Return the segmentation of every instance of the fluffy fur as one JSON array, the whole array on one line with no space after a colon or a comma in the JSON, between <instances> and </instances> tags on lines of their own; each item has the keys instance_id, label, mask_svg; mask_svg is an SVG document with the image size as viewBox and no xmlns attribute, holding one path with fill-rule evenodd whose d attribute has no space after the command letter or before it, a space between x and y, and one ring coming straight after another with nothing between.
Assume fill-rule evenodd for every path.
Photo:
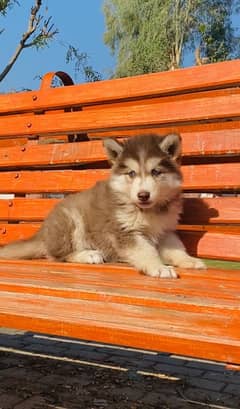
<instances>
[{"instance_id":1,"label":"fluffy fur","mask_svg":"<svg viewBox=\"0 0 240 409\"><path fill-rule=\"evenodd\" d=\"M156 135L143 135L130 138L123 144L113 139L105 139L104 145L112 166L111 176L108 180L99 182L91 189L75 194L69 195L54 208L42 225L38 233L28 240L12 243L0 249L0 258L21 259L41 258L45 257L51 260L83 263L126 262L149 276L173 278L177 277L174 267L204 268L204 264L199 259L189 256L180 240L174 232L176 228L181 210L181 189L182 177L179 163L181 152L181 141L179 136L175 134L170 134L163 137Z\"/></svg>"}]
</instances>

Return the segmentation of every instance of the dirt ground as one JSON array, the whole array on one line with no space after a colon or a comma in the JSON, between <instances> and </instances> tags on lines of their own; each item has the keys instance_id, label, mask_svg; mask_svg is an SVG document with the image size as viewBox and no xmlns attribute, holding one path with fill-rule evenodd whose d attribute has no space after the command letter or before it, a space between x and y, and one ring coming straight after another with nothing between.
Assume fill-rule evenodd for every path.
<instances>
[{"instance_id":1,"label":"dirt ground","mask_svg":"<svg viewBox=\"0 0 240 409\"><path fill-rule=\"evenodd\" d=\"M170 357L165 354L156 354L101 345L44 337L34 334L9 333L5 329L0 336L0 409L150 409L184 409L211 408L215 409L240 408L240 374L227 371L220 365L216 365L206 362L196 362L189 360Z\"/></svg>"}]
</instances>

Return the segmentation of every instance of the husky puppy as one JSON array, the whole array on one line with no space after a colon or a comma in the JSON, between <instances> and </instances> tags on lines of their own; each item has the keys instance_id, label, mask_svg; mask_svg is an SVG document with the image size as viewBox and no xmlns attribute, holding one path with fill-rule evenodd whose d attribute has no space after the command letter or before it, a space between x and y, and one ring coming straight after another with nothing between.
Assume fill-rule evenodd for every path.
<instances>
[{"instance_id":1,"label":"husky puppy","mask_svg":"<svg viewBox=\"0 0 240 409\"><path fill-rule=\"evenodd\" d=\"M109 160L112 164L111 174L108 180L99 182L92 188L79 193L69 195L58 204L52 210L40 229L33 237L27 240L15 242L0 248L0 258L11 259L21 259L46 258L57 261L97 264L105 262L126 262L142 272L152 277L171 278L178 277L173 267L192 268L205 268L202 261L188 255L182 243L175 233L176 228L182 208L181 203L181 189L182 177L179 163L181 152L181 140L178 134L169 134L164 137L156 135L142 135L130 138L123 144L113 139L105 139L104 144Z\"/></svg>"}]
</instances>

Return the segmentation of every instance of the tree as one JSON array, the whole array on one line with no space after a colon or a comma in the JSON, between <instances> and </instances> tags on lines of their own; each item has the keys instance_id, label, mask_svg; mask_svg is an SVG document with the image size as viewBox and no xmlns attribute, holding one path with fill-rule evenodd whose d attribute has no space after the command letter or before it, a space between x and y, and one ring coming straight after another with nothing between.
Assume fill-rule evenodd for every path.
<instances>
[{"instance_id":1,"label":"tree","mask_svg":"<svg viewBox=\"0 0 240 409\"><path fill-rule=\"evenodd\" d=\"M54 38L54 37L58 32L51 20L51 17L43 21L43 16L40 15L39 12L42 5L42 0L35 0L35 2L31 9L28 21L27 29L23 34L12 56L1 73L0 74L0 82L5 78L16 62L19 56L24 49L32 47L41 48L47 45L50 40ZM18 3L17 0L0 0L0 12L2 15L6 15L9 8Z\"/></svg>"},{"instance_id":2,"label":"tree","mask_svg":"<svg viewBox=\"0 0 240 409\"><path fill-rule=\"evenodd\" d=\"M165 51L165 45L162 44L165 39L161 28L158 23L160 16L163 12L161 8L161 4L163 0L134 0L126 2L119 0L107 0L104 4L104 10L107 29L104 38L105 43L109 46L113 54L117 55L117 63L115 76L120 77L148 72L158 71L163 69L167 69L167 62L163 55ZM151 24L147 23L151 20Z\"/></svg>"},{"instance_id":3,"label":"tree","mask_svg":"<svg viewBox=\"0 0 240 409\"><path fill-rule=\"evenodd\" d=\"M104 0L104 10L107 30L104 39L106 43L117 57L115 76L120 77L177 68L181 66L186 52L195 52L197 62L216 61L231 58L238 47L239 40L235 35L230 18L233 2L229 0L131 0L127 2L119 0Z\"/></svg>"},{"instance_id":4,"label":"tree","mask_svg":"<svg viewBox=\"0 0 240 409\"><path fill-rule=\"evenodd\" d=\"M193 34L196 23L195 16L197 12L199 5L199 0L171 0L165 2L165 6L164 8L165 12L163 24L163 33L166 38L165 45L166 43L166 49L165 58L169 58L168 69L174 69L179 68L182 63L184 50L186 46L191 39Z\"/></svg>"},{"instance_id":5,"label":"tree","mask_svg":"<svg viewBox=\"0 0 240 409\"><path fill-rule=\"evenodd\" d=\"M236 34L232 26L231 17L233 10L234 2L230 0L202 0L199 4L198 16L196 16L196 30L194 38L195 42L194 46L195 48L196 63L200 64L203 62L216 62L231 59L239 55L239 38Z\"/></svg>"},{"instance_id":6,"label":"tree","mask_svg":"<svg viewBox=\"0 0 240 409\"><path fill-rule=\"evenodd\" d=\"M52 17L44 19L40 12L43 3L42 0L35 0L35 2L31 8L29 15L27 27L26 31L22 35L16 48L12 56L0 74L0 83L5 78L16 62L21 53L28 48L37 48L35 49L43 48L48 45L50 41L56 38L58 31L52 22ZM101 79L101 74L94 70L92 66L89 63L87 53L81 51L72 45L66 45L62 42L59 43L65 48L65 57L66 63L73 65L75 77L80 73L83 78L86 82L96 81ZM11 8L15 5L20 5L17 0L0 0L0 15L5 16L10 8ZM41 75L38 75L34 78L41 78ZM5 29L0 29L0 35L4 30Z\"/></svg>"},{"instance_id":7,"label":"tree","mask_svg":"<svg viewBox=\"0 0 240 409\"><path fill-rule=\"evenodd\" d=\"M86 82L93 82L101 80L102 78L101 74L93 69L93 68L89 63L89 58L86 52L82 52L77 48L72 45L69 44L67 49L66 58L66 63L68 64L72 63L74 67L74 74L75 78L77 78L79 73L81 74Z\"/></svg>"}]
</instances>

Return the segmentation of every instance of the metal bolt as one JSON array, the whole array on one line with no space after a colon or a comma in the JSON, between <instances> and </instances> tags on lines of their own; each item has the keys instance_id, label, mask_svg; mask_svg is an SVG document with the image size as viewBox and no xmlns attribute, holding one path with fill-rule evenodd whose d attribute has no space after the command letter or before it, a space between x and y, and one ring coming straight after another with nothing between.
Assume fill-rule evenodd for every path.
<instances>
[{"instance_id":1,"label":"metal bolt","mask_svg":"<svg viewBox=\"0 0 240 409\"><path fill-rule=\"evenodd\" d=\"M2 228L1 231L2 234L5 234L6 232L6 228Z\"/></svg>"},{"instance_id":2,"label":"metal bolt","mask_svg":"<svg viewBox=\"0 0 240 409\"><path fill-rule=\"evenodd\" d=\"M26 149L27 148L23 147L21 149L22 152L26 151Z\"/></svg>"},{"instance_id":3,"label":"metal bolt","mask_svg":"<svg viewBox=\"0 0 240 409\"><path fill-rule=\"evenodd\" d=\"M32 98L34 101L37 100L37 95L33 95Z\"/></svg>"},{"instance_id":4,"label":"metal bolt","mask_svg":"<svg viewBox=\"0 0 240 409\"><path fill-rule=\"evenodd\" d=\"M32 125L32 123L27 123L27 127L30 128Z\"/></svg>"},{"instance_id":5,"label":"metal bolt","mask_svg":"<svg viewBox=\"0 0 240 409\"><path fill-rule=\"evenodd\" d=\"M19 174L18 173L14 175L14 177L15 179L19 178Z\"/></svg>"},{"instance_id":6,"label":"metal bolt","mask_svg":"<svg viewBox=\"0 0 240 409\"><path fill-rule=\"evenodd\" d=\"M13 202L11 201L9 201L8 204L9 207L12 207L13 206Z\"/></svg>"}]
</instances>

